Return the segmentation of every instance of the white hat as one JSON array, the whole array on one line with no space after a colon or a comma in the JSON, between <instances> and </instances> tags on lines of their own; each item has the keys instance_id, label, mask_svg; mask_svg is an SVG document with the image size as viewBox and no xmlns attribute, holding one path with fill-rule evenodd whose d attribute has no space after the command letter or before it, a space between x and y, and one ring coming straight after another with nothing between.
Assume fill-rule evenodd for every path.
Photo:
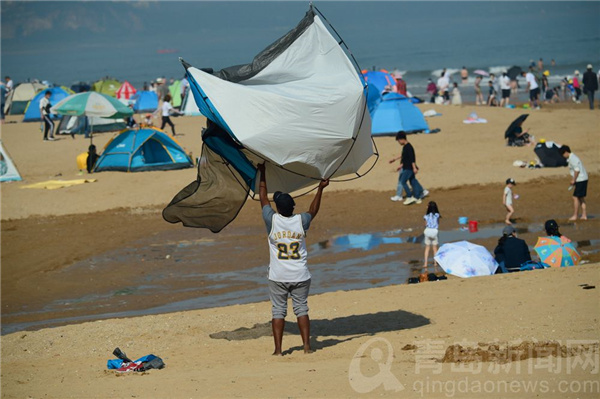
<instances>
[{"instance_id":1,"label":"white hat","mask_svg":"<svg viewBox=\"0 0 600 399\"><path fill-rule=\"evenodd\" d=\"M579 71L577 70L575 70L574 73L575 75L579 75Z\"/></svg>"},{"instance_id":2,"label":"white hat","mask_svg":"<svg viewBox=\"0 0 600 399\"><path fill-rule=\"evenodd\" d=\"M593 69L593 68L592 64L588 64L587 67L587 69Z\"/></svg>"}]
</instances>

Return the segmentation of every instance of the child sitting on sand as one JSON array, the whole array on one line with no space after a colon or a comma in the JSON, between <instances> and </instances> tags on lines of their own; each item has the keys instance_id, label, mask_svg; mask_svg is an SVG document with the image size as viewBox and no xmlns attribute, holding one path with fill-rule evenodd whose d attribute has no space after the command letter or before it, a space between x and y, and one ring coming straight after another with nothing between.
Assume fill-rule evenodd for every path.
<instances>
[{"instance_id":1,"label":"child sitting on sand","mask_svg":"<svg viewBox=\"0 0 600 399\"><path fill-rule=\"evenodd\" d=\"M427 273L429 252L431 246L433 249L433 256L436 255L438 248L438 236L439 220L441 217L436 202L429 201L426 213L424 216L425 223L424 238L425 247L424 258L424 273ZM436 263L434 259L434 268L436 268Z\"/></svg>"},{"instance_id":2,"label":"child sitting on sand","mask_svg":"<svg viewBox=\"0 0 600 399\"><path fill-rule=\"evenodd\" d=\"M144 127L152 127L154 126L153 121L153 114L149 113L148 113L146 114L145 114L142 125Z\"/></svg>"},{"instance_id":3,"label":"child sitting on sand","mask_svg":"<svg viewBox=\"0 0 600 399\"><path fill-rule=\"evenodd\" d=\"M515 180L511 178L506 180L506 185L504 190L503 199L503 204L507 210L507 214L505 220L506 225L511 225L510 217L514 214L513 201L512 203L513 198L512 189L516 184Z\"/></svg>"}]
</instances>

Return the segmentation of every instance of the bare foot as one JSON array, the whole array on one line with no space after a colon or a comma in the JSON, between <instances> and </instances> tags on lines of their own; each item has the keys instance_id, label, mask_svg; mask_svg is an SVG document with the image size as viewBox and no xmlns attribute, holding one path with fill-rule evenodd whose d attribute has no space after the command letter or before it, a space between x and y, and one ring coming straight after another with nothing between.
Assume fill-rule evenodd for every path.
<instances>
[{"instance_id":1,"label":"bare foot","mask_svg":"<svg viewBox=\"0 0 600 399\"><path fill-rule=\"evenodd\" d=\"M588 220L587 216L585 215L581 215L583 216L579 219L582 220Z\"/></svg>"},{"instance_id":2,"label":"bare foot","mask_svg":"<svg viewBox=\"0 0 600 399\"><path fill-rule=\"evenodd\" d=\"M509 221L511 220L505 220L505 224L510 225L511 225L513 224Z\"/></svg>"},{"instance_id":3,"label":"bare foot","mask_svg":"<svg viewBox=\"0 0 600 399\"><path fill-rule=\"evenodd\" d=\"M571 221L576 221L577 220L577 216L573 216L567 220Z\"/></svg>"},{"instance_id":4,"label":"bare foot","mask_svg":"<svg viewBox=\"0 0 600 399\"><path fill-rule=\"evenodd\" d=\"M309 346L308 348L304 348L304 352L305 354L309 354L314 352Z\"/></svg>"},{"instance_id":5,"label":"bare foot","mask_svg":"<svg viewBox=\"0 0 600 399\"><path fill-rule=\"evenodd\" d=\"M276 351L271 355L276 356L283 356L282 352L280 351Z\"/></svg>"}]
</instances>

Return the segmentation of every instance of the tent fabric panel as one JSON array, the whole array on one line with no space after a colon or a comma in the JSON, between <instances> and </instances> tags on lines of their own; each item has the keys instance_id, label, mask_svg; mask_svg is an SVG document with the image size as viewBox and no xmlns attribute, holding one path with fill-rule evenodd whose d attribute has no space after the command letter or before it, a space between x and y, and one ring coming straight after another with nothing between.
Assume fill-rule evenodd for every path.
<instances>
[{"instance_id":1,"label":"tent fabric panel","mask_svg":"<svg viewBox=\"0 0 600 399\"><path fill-rule=\"evenodd\" d=\"M22 178L10 156L3 146L2 142L0 142L0 182L15 181L21 181Z\"/></svg>"},{"instance_id":2,"label":"tent fabric panel","mask_svg":"<svg viewBox=\"0 0 600 399\"><path fill-rule=\"evenodd\" d=\"M202 138L203 142L214 152L231 163L232 167L238 172L246 184L250 187L254 187L256 174L256 169L241 150L241 149L225 131L217 125L213 123L209 123L207 128L204 132Z\"/></svg>"},{"instance_id":3,"label":"tent fabric panel","mask_svg":"<svg viewBox=\"0 0 600 399\"><path fill-rule=\"evenodd\" d=\"M373 113L372 126L371 130L373 135L393 135L400 131L411 132L424 131L428 131L429 128L421 111L406 97L395 93L390 93L385 95Z\"/></svg>"},{"instance_id":4,"label":"tent fabric panel","mask_svg":"<svg viewBox=\"0 0 600 399\"><path fill-rule=\"evenodd\" d=\"M181 82L180 80L176 80L170 85L169 86L169 92L172 98L171 103L173 107L178 108L180 107L182 102L181 95Z\"/></svg>"},{"instance_id":5,"label":"tent fabric panel","mask_svg":"<svg viewBox=\"0 0 600 399\"><path fill-rule=\"evenodd\" d=\"M170 223L182 223L185 227L209 228L213 233L217 233L234 220L246 201L250 188L242 183L242 179L235 170L228 167L226 161L203 143L201 159L199 163L197 179L180 191L163 211L163 218Z\"/></svg>"},{"instance_id":6,"label":"tent fabric panel","mask_svg":"<svg viewBox=\"0 0 600 399\"><path fill-rule=\"evenodd\" d=\"M29 103L25 112L23 122L41 121L42 120L39 108L39 104L42 98L44 97L47 90L51 90L51 95L49 100L52 105L59 103L63 99L67 97L72 94L61 87L54 87L39 92ZM58 119L61 117L55 114L51 114L51 119Z\"/></svg>"},{"instance_id":7,"label":"tent fabric panel","mask_svg":"<svg viewBox=\"0 0 600 399\"><path fill-rule=\"evenodd\" d=\"M101 93L114 97L116 96L116 91L120 88L121 84L118 80L112 79L103 79L96 82L91 86L93 91Z\"/></svg>"},{"instance_id":8,"label":"tent fabric panel","mask_svg":"<svg viewBox=\"0 0 600 399\"><path fill-rule=\"evenodd\" d=\"M149 139L141 146L137 150L134 154L131 161L131 169L150 164L151 165L158 165L162 164L173 163L173 160L166 149L161 143L154 139Z\"/></svg>"},{"instance_id":9,"label":"tent fabric panel","mask_svg":"<svg viewBox=\"0 0 600 399\"><path fill-rule=\"evenodd\" d=\"M13 101L11 102L8 114L12 115L23 114L24 114L30 100L25 100L27 101Z\"/></svg>"},{"instance_id":10,"label":"tent fabric panel","mask_svg":"<svg viewBox=\"0 0 600 399\"><path fill-rule=\"evenodd\" d=\"M97 162L94 171L117 170L129 170L130 154L128 153L103 153Z\"/></svg>"},{"instance_id":11,"label":"tent fabric panel","mask_svg":"<svg viewBox=\"0 0 600 399\"><path fill-rule=\"evenodd\" d=\"M158 107L159 103L157 94L153 92L147 91L138 91L131 99L135 101L133 108L136 113L150 112L154 112Z\"/></svg>"},{"instance_id":12,"label":"tent fabric panel","mask_svg":"<svg viewBox=\"0 0 600 399\"><path fill-rule=\"evenodd\" d=\"M202 115L197 105L193 96L192 90L187 90L186 94L182 103L181 110L186 116L197 116Z\"/></svg>"},{"instance_id":13,"label":"tent fabric panel","mask_svg":"<svg viewBox=\"0 0 600 399\"><path fill-rule=\"evenodd\" d=\"M231 83L194 69L188 69L214 104L214 108L228 121L230 130L238 141L251 151L259 149L268 160L286 168L297 167L294 171L315 178L328 177L338 168L340 159L349 151L358 132L347 130L348 121L354 125L366 100L358 73L346 55L316 15L312 24L303 31L302 35L274 60L251 78L238 84ZM311 163L325 159L334 159L316 171L294 166ZM341 138L350 139L340 147L332 147L330 143ZM310 128L306 127L305 120L314 121ZM331 113L337 114L339 118L330 118ZM314 70L323 72L315 75Z\"/></svg>"},{"instance_id":14,"label":"tent fabric panel","mask_svg":"<svg viewBox=\"0 0 600 399\"><path fill-rule=\"evenodd\" d=\"M233 82L240 82L252 78L270 64L285 51L313 24L315 17L315 13L312 6L295 28L260 52L249 64L234 66L220 70L216 75L221 79Z\"/></svg>"}]
</instances>

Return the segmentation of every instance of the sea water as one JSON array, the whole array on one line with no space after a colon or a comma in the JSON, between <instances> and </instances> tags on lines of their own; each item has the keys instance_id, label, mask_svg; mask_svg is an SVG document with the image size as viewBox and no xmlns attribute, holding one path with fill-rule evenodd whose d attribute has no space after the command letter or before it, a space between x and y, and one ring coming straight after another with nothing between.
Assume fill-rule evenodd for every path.
<instances>
[{"instance_id":1,"label":"sea water","mask_svg":"<svg viewBox=\"0 0 600 399\"><path fill-rule=\"evenodd\" d=\"M1 73L12 77L15 82L37 79L68 86L77 81L93 82L106 75L131 82L137 88L159 77L179 79L184 75L178 56L198 67L221 68L250 62L257 53L294 27L308 9L308 2L162 2L14 2L2 4ZM460 81L458 71L464 66L471 72L478 69L499 73L514 65L524 68L542 58L550 73L550 84L555 85L566 76L572 76L576 69L582 73L589 62L600 69L600 43L600 2L313 2L339 34L352 53L361 69L401 70L413 95L424 95L428 77L435 81L444 67L448 69L454 81ZM461 90L472 92L473 74Z\"/></svg>"}]
</instances>

